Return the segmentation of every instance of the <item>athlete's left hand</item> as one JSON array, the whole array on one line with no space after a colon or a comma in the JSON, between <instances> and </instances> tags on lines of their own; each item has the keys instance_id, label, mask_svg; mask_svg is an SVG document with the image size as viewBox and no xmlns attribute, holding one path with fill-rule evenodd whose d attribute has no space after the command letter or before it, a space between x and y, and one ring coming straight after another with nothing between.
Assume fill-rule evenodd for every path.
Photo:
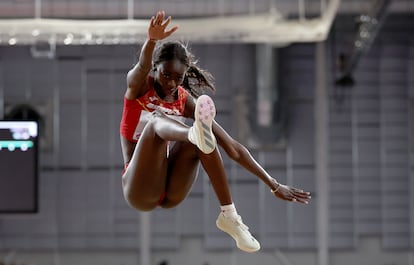
<instances>
[{"instance_id":1,"label":"athlete's left hand","mask_svg":"<svg viewBox=\"0 0 414 265\"><path fill-rule=\"evenodd\" d=\"M311 197L310 192L306 192L300 189L286 185L281 184L277 183L275 188L272 188L272 193L277 197L283 200L294 202L302 203L304 204L308 204Z\"/></svg>"}]
</instances>

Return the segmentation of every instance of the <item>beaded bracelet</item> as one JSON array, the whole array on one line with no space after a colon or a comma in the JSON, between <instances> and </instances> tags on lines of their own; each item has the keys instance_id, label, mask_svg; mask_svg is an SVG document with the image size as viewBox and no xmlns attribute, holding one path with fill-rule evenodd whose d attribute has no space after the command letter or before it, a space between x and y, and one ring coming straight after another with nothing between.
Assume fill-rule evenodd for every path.
<instances>
[{"instance_id":1,"label":"beaded bracelet","mask_svg":"<svg viewBox=\"0 0 414 265\"><path fill-rule=\"evenodd\" d=\"M280 183L277 183L278 185L276 189L271 189L271 192L274 194L278 191L280 187Z\"/></svg>"},{"instance_id":2,"label":"beaded bracelet","mask_svg":"<svg viewBox=\"0 0 414 265\"><path fill-rule=\"evenodd\" d=\"M157 39L151 38L149 34L147 34L147 39L149 42L153 42L156 43L157 41Z\"/></svg>"}]
</instances>

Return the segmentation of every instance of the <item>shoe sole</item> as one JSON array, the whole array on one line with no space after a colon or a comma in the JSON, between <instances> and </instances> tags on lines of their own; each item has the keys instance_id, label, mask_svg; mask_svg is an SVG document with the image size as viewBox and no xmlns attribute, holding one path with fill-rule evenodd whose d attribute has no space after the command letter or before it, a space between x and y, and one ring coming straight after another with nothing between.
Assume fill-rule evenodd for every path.
<instances>
[{"instance_id":1,"label":"shoe sole","mask_svg":"<svg viewBox=\"0 0 414 265\"><path fill-rule=\"evenodd\" d=\"M209 153L213 152L216 146L216 142L212 130L212 123L214 119L216 114L216 110L215 105L213 101L209 96L205 95L201 95L197 100L195 110L195 121L197 124L199 134L199 138L201 142L203 148L199 148L205 153Z\"/></svg>"},{"instance_id":2,"label":"shoe sole","mask_svg":"<svg viewBox=\"0 0 414 265\"><path fill-rule=\"evenodd\" d=\"M236 238L238 238L237 237L233 235L229 232L227 232L223 226L222 226L220 221L217 220L216 222L216 226L222 231L226 233L232 237L235 241L236 242L236 246L243 251L250 253L257 252L259 249L260 251L260 245L259 247L254 249L250 248L246 248L240 245L239 244ZM253 236L252 237L253 239Z\"/></svg>"}]
</instances>

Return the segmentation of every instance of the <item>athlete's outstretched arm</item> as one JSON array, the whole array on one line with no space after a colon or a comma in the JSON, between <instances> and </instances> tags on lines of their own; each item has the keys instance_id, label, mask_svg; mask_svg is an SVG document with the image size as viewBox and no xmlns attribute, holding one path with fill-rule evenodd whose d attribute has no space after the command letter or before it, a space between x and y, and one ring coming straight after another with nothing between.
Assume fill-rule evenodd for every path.
<instances>
[{"instance_id":1,"label":"athlete's outstretched arm","mask_svg":"<svg viewBox=\"0 0 414 265\"><path fill-rule=\"evenodd\" d=\"M308 203L310 198L310 193L299 189L278 183L275 179L268 174L265 170L252 156L246 147L231 137L218 123L214 121L213 127L213 131L216 137L218 144L223 147L228 156L246 169L253 174L257 176L273 191L274 195L281 199L290 201L294 201L302 203Z\"/></svg>"},{"instance_id":2,"label":"athlete's outstretched arm","mask_svg":"<svg viewBox=\"0 0 414 265\"><path fill-rule=\"evenodd\" d=\"M127 77L127 89L125 95L126 99L135 99L139 96L145 93L148 88L146 85L147 78L152 66L152 59L153 53L157 40L161 40L166 38L176 31L178 27L176 26L168 30L165 30L169 24L171 20L171 16L164 20L165 16L165 11L159 11L156 16L151 18L150 24L148 30L148 34L147 39L143 45L140 54L139 60L137 64L128 72Z\"/></svg>"}]
</instances>

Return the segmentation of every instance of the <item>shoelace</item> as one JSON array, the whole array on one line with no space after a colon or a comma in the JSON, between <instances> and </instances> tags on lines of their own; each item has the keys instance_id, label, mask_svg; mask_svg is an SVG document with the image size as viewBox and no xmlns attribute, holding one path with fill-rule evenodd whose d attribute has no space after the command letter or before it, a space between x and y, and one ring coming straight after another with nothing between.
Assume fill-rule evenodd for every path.
<instances>
[{"instance_id":1,"label":"shoelace","mask_svg":"<svg viewBox=\"0 0 414 265\"><path fill-rule=\"evenodd\" d=\"M240 226L242 230L248 231L249 229L249 227L242 222L242 219L240 215L237 217L238 218L233 221Z\"/></svg>"}]
</instances>

